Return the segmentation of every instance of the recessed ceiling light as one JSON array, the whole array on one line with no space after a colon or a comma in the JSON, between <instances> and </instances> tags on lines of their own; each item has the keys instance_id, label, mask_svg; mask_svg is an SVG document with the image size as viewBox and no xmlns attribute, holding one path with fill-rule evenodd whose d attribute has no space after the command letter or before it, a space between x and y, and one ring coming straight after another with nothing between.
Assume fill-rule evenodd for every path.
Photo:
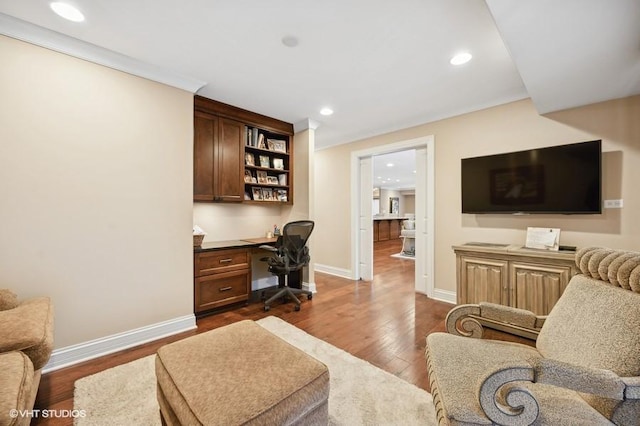
<instances>
[{"instance_id":1,"label":"recessed ceiling light","mask_svg":"<svg viewBox=\"0 0 640 426\"><path fill-rule=\"evenodd\" d=\"M320 110L320 114L325 116L329 116L333 114L334 112L331 108L325 107Z\"/></svg>"},{"instance_id":2,"label":"recessed ceiling light","mask_svg":"<svg viewBox=\"0 0 640 426\"><path fill-rule=\"evenodd\" d=\"M285 46L290 47L296 47L299 43L299 41L297 37L290 35L288 35L283 37L281 41Z\"/></svg>"},{"instance_id":3,"label":"recessed ceiling light","mask_svg":"<svg viewBox=\"0 0 640 426\"><path fill-rule=\"evenodd\" d=\"M78 9L71 5L66 3L60 2L54 2L49 4L53 11L60 16L68 20L75 22L81 22L85 20L84 15Z\"/></svg>"},{"instance_id":4,"label":"recessed ceiling light","mask_svg":"<svg viewBox=\"0 0 640 426\"><path fill-rule=\"evenodd\" d=\"M472 55L471 54L467 52L463 52L456 55L449 61L453 65L460 65L464 64L468 62L472 59Z\"/></svg>"},{"instance_id":5,"label":"recessed ceiling light","mask_svg":"<svg viewBox=\"0 0 640 426\"><path fill-rule=\"evenodd\" d=\"M395 165L392 163L387 163L386 166L388 167L392 167Z\"/></svg>"}]
</instances>

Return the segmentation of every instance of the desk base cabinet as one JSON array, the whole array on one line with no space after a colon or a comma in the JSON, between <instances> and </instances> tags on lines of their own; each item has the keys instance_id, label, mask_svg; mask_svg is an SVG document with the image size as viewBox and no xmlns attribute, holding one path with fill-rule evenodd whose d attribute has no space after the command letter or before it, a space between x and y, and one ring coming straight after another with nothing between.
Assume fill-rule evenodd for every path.
<instances>
[{"instance_id":1,"label":"desk base cabinet","mask_svg":"<svg viewBox=\"0 0 640 426\"><path fill-rule=\"evenodd\" d=\"M194 313L199 314L211 310L240 302L248 302L251 289L251 250L248 248L228 249L194 253Z\"/></svg>"}]
</instances>

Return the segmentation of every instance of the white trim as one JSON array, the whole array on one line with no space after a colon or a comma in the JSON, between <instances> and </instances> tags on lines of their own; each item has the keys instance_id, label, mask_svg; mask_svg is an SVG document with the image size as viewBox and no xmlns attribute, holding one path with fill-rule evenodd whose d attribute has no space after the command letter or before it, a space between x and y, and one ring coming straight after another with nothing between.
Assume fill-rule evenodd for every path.
<instances>
[{"instance_id":1,"label":"white trim","mask_svg":"<svg viewBox=\"0 0 640 426\"><path fill-rule=\"evenodd\" d=\"M303 282L301 285L301 287L303 290L310 291L315 294L316 292L317 294L317 287L314 281L314 283Z\"/></svg>"},{"instance_id":2,"label":"white trim","mask_svg":"<svg viewBox=\"0 0 640 426\"><path fill-rule=\"evenodd\" d=\"M353 274L351 270L340 268L335 267L327 265L324 265L316 263L314 267L315 272L319 272L328 274L351 280L353 280Z\"/></svg>"},{"instance_id":3,"label":"white trim","mask_svg":"<svg viewBox=\"0 0 640 426\"><path fill-rule=\"evenodd\" d=\"M448 290L436 289L434 289L434 293L432 297L433 299L444 302L452 304L456 304L457 297L456 293Z\"/></svg>"},{"instance_id":4,"label":"white trim","mask_svg":"<svg viewBox=\"0 0 640 426\"><path fill-rule=\"evenodd\" d=\"M352 272L351 279L357 280L360 276L359 265L360 254L359 231L359 222L360 217L359 206L359 196L360 192L359 179L360 158L385 154L398 151L423 147L427 147L427 160L428 164L426 172L427 176L426 188L427 202L427 213L429 220L426 226L427 250L427 272L425 294L430 297L433 295L435 283L434 276L434 263L435 231L434 205L435 201L435 151L434 146L435 142L433 134L417 138L351 152L351 213L351 260Z\"/></svg>"},{"instance_id":5,"label":"white trim","mask_svg":"<svg viewBox=\"0 0 640 426\"><path fill-rule=\"evenodd\" d=\"M133 347L162 338L183 332L195 329L196 325L195 315L191 314L185 316L139 328L93 340L59 349L54 350L49 361L43 369L43 373L50 372L82 362Z\"/></svg>"},{"instance_id":6,"label":"white trim","mask_svg":"<svg viewBox=\"0 0 640 426\"><path fill-rule=\"evenodd\" d=\"M174 87L194 93L208 83L186 76L182 75L101 47L36 25L5 14L0 13L0 34L91 62Z\"/></svg>"}]
</instances>

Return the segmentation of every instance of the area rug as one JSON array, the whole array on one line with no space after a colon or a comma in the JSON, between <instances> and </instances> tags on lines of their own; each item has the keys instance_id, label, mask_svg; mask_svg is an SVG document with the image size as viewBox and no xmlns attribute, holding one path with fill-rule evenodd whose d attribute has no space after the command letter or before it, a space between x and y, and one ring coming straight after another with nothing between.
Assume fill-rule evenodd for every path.
<instances>
[{"instance_id":1,"label":"area rug","mask_svg":"<svg viewBox=\"0 0 640 426\"><path fill-rule=\"evenodd\" d=\"M437 425L436 417L431 395L425 391L348 353L312 336L279 318L271 316L257 321L261 326L326 364L330 372L330 390L329 407L330 425ZM149 356L76 381L74 395L74 409L83 410L84 416L76 419L77 426L107 425L161 425L156 398L156 383L154 369L154 356Z\"/></svg>"}]
</instances>

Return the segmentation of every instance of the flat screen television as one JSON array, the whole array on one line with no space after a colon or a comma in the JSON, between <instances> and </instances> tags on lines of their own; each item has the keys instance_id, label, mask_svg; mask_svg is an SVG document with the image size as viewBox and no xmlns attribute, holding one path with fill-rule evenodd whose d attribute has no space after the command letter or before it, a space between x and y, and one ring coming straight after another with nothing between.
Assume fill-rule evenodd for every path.
<instances>
[{"instance_id":1,"label":"flat screen television","mask_svg":"<svg viewBox=\"0 0 640 426\"><path fill-rule=\"evenodd\" d=\"M592 141L493 155L461 159L462 213L483 214L493 213L526 214L600 214L602 205L601 194L601 140Z\"/></svg>"}]
</instances>

